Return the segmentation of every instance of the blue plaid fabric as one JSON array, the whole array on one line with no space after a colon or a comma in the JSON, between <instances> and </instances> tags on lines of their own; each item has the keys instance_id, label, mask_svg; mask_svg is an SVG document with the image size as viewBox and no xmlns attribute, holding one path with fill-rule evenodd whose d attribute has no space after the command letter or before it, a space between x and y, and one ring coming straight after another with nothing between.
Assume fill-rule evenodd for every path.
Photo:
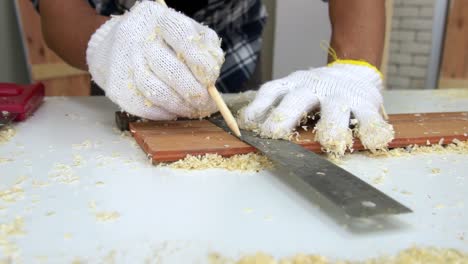
<instances>
[{"instance_id":1,"label":"blue plaid fabric","mask_svg":"<svg viewBox=\"0 0 468 264\"><path fill-rule=\"evenodd\" d=\"M217 88L223 92L238 92L252 76L259 58L262 42L261 36L267 16L266 10L260 0L207 0L207 5L193 15L193 19L208 26L217 32L222 39L222 47L225 52L225 62L221 70L221 73L217 83ZM87 0L101 15L121 14L130 8L138 0ZM39 11L40 8L39 4L40 0L31 0Z\"/></svg>"}]
</instances>

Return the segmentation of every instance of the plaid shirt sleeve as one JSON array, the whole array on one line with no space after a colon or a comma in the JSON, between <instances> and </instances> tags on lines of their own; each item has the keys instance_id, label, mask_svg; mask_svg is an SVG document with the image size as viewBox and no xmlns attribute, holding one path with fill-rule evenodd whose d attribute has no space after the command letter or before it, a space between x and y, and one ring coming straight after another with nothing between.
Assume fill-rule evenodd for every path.
<instances>
[{"instance_id":1,"label":"plaid shirt sleeve","mask_svg":"<svg viewBox=\"0 0 468 264\"><path fill-rule=\"evenodd\" d=\"M220 91L233 93L238 92L253 75L259 56L262 44L262 34L267 15L265 8L260 0L209 0L207 8L201 10L194 15L194 19L205 24L217 32L222 39L222 47L225 53L225 62L221 70L220 77L217 82L217 87Z\"/></svg>"}]
</instances>

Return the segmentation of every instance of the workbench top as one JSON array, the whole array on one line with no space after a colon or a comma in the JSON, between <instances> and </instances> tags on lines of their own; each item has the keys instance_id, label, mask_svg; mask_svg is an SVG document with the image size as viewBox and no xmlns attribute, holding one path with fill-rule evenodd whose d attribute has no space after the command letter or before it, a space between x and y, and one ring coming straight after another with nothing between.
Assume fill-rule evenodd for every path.
<instances>
[{"instance_id":1,"label":"workbench top","mask_svg":"<svg viewBox=\"0 0 468 264\"><path fill-rule=\"evenodd\" d=\"M16 256L26 263L69 263L77 259L92 263L111 261L114 257L117 263L142 263L147 259L153 263L206 263L208 254L216 251L224 256L236 258L244 254L262 251L277 257L291 256L300 253L317 253L331 258L359 260L383 254L391 254L414 245L423 246L452 247L468 252L468 154L434 153L375 158L360 154L347 155L340 165L414 210L412 214L364 220L348 219L293 178L274 171L240 172L215 169L200 171L185 171L153 166L133 139L123 135L114 128L114 112L119 109L106 98L96 97L80 98L47 98L44 104L32 118L15 126L16 136L0 147L0 191L16 191L16 195L0 196L0 225L11 223L17 217L22 217L24 234L7 236L8 245L17 245ZM468 89L435 91L388 91L384 94L388 113L468 111ZM2 251L2 228L0 228L0 263L6 253Z\"/></svg>"}]
</instances>

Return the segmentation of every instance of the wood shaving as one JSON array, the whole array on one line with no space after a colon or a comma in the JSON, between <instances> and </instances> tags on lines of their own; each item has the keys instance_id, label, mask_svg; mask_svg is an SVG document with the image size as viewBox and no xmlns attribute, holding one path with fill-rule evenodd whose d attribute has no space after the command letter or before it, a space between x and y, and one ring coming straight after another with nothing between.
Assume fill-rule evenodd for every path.
<instances>
[{"instance_id":1,"label":"wood shaving","mask_svg":"<svg viewBox=\"0 0 468 264\"><path fill-rule=\"evenodd\" d=\"M97 221L103 222L114 221L120 218L120 214L117 212L113 211L109 212L104 211L102 212L96 212L95 215Z\"/></svg>"},{"instance_id":2,"label":"wood shaving","mask_svg":"<svg viewBox=\"0 0 468 264\"><path fill-rule=\"evenodd\" d=\"M82 156L80 155L74 155L73 158L73 162L72 166L77 167L79 167L83 165L84 164L84 160Z\"/></svg>"},{"instance_id":3,"label":"wood shaving","mask_svg":"<svg viewBox=\"0 0 468 264\"><path fill-rule=\"evenodd\" d=\"M23 198L24 196L24 190L20 187L16 185L13 186L7 189L3 190L0 191L0 200L4 201L5 202L12 203Z\"/></svg>"},{"instance_id":4,"label":"wood shaving","mask_svg":"<svg viewBox=\"0 0 468 264\"><path fill-rule=\"evenodd\" d=\"M74 176L74 171L70 165L62 164L55 164L52 170L49 174L49 178L54 181L59 183L66 184L70 184L74 183L79 182L79 177L75 175Z\"/></svg>"},{"instance_id":5,"label":"wood shaving","mask_svg":"<svg viewBox=\"0 0 468 264\"><path fill-rule=\"evenodd\" d=\"M100 211L96 210L98 209L96 202L93 200L88 203L88 206L93 214L94 214L97 221L101 222L105 222L114 221L120 218L120 213L119 213L115 211Z\"/></svg>"},{"instance_id":6,"label":"wood shaving","mask_svg":"<svg viewBox=\"0 0 468 264\"><path fill-rule=\"evenodd\" d=\"M338 130L333 123L320 122L314 127L315 136L314 140L318 142L322 145L322 151L332 156L342 157L345 153L348 148L352 153L353 139L353 134L351 129L347 128L343 130ZM331 130L334 133L330 133Z\"/></svg>"},{"instance_id":7,"label":"wood shaving","mask_svg":"<svg viewBox=\"0 0 468 264\"><path fill-rule=\"evenodd\" d=\"M33 180L32 183L33 187L38 188L46 187L50 185L50 183L46 181L47 182L36 181L38 180Z\"/></svg>"},{"instance_id":8,"label":"wood shaving","mask_svg":"<svg viewBox=\"0 0 468 264\"><path fill-rule=\"evenodd\" d=\"M24 223L23 218L19 217L18 217L12 222L8 224L0 224L0 234L5 235L3 236L7 236L24 235L23 226Z\"/></svg>"},{"instance_id":9,"label":"wood shaving","mask_svg":"<svg viewBox=\"0 0 468 264\"><path fill-rule=\"evenodd\" d=\"M101 262L102 263L112 264L117 263L116 258L116 251L112 250L114 251L109 252L108 254L104 256Z\"/></svg>"},{"instance_id":10,"label":"wood shaving","mask_svg":"<svg viewBox=\"0 0 468 264\"><path fill-rule=\"evenodd\" d=\"M438 145L443 145L445 139L443 138L441 138L438 143Z\"/></svg>"},{"instance_id":11,"label":"wood shaving","mask_svg":"<svg viewBox=\"0 0 468 264\"><path fill-rule=\"evenodd\" d=\"M270 256L260 252L261 253L256 253L255 255L242 257L241 259L236 262L236 264L273 264L277 263L274 258Z\"/></svg>"},{"instance_id":12,"label":"wood shaving","mask_svg":"<svg viewBox=\"0 0 468 264\"><path fill-rule=\"evenodd\" d=\"M23 218L17 216L12 222L0 224L0 248L2 251L4 256L12 257L14 258L18 256L19 251L18 247L15 243L11 241L12 238L18 236L26 234L23 229L24 223Z\"/></svg>"},{"instance_id":13,"label":"wood shaving","mask_svg":"<svg viewBox=\"0 0 468 264\"><path fill-rule=\"evenodd\" d=\"M11 162L14 160L9 158L4 158L0 157L0 164L4 163Z\"/></svg>"},{"instance_id":14,"label":"wood shaving","mask_svg":"<svg viewBox=\"0 0 468 264\"><path fill-rule=\"evenodd\" d=\"M377 264L414 264L418 263L431 264L442 263L447 264L454 263L468 263L468 254L452 249L428 248L424 248L412 247L412 248L405 250L401 252L395 256L391 257L381 257L369 260L362 262L356 262L354 263Z\"/></svg>"},{"instance_id":15,"label":"wood shaving","mask_svg":"<svg viewBox=\"0 0 468 264\"><path fill-rule=\"evenodd\" d=\"M8 203L13 203L19 200L24 198L24 190L20 186L23 182L27 180L27 176L20 176L15 182L15 184L9 188L8 189L0 190L0 200L5 202Z\"/></svg>"},{"instance_id":16,"label":"wood shaving","mask_svg":"<svg viewBox=\"0 0 468 264\"><path fill-rule=\"evenodd\" d=\"M48 257L46 256L35 256L35 258L39 263L43 263L47 261L48 259Z\"/></svg>"},{"instance_id":17,"label":"wood shaving","mask_svg":"<svg viewBox=\"0 0 468 264\"><path fill-rule=\"evenodd\" d=\"M1 145L8 142L16 135L16 131L13 127L9 126L7 126L0 129L0 145Z\"/></svg>"},{"instance_id":18,"label":"wood shaving","mask_svg":"<svg viewBox=\"0 0 468 264\"><path fill-rule=\"evenodd\" d=\"M341 264L423 264L449 264L468 263L468 254L459 251L454 249L445 249L430 247L424 248L413 247L400 252L393 256L383 256L362 261L332 261L323 256L317 255L298 254L292 257L285 258L278 260L267 254L261 252L254 254L241 257L239 260L234 261L215 253L208 256L208 263L213 264L326 264L330 263Z\"/></svg>"},{"instance_id":19,"label":"wood shaving","mask_svg":"<svg viewBox=\"0 0 468 264\"><path fill-rule=\"evenodd\" d=\"M468 141L462 141L454 139L451 144L443 145L435 144L437 145L427 146L411 145L405 148L397 148L389 150L383 150L375 152L366 152L368 156L373 157L395 157L410 156L414 154L432 154L430 153L439 154L447 154L451 153L456 154L468 154Z\"/></svg>"},{"instance_id":20,"label":"wood shaving","mask_svg":"<svg viewBox=\"0 0 468 264\"><path fill-rule=\"evenodd\" d=\"M24 176L20 176L15 182L15 185L20 185L27 180L28 180L28 177L27 177L23 175Z\"/></svg>"},{"instance_id":21,"label":"wood shaving","mask_svg":"<svg viewBox=\"0 0 468 264\"><path fill-rule=\"evenodd\" d=\"M77 257L73 259L71 263L72 264L83 264L88 263L80 258Z\"/></svg>"},{"instance_id":22,"label":"wood shaving","mask_svg":"<svg viewBox=\"0 0 468 264\"><path fill-rule=\"evenodd\" d=\"M177 161L173 163L167 164L160 164L159 167L167 167L175 169L196 170L201 170L214 168L225 169L232 171L236 170L241 171L259 171L264 169L268 169L273 167L273 163L265 156L254 153L250 153L242 155L237 155L230 157L226 158L221 156L217 154L208 154L201 156L196 156L188 155L185 159Z\"/></svg>"},{"instance_id":23,"label":"wood shaving","mask_svg":"<svg viewBox=\"0 0 468 264\"><path fill-rule=\"evenodd\" d=\"M243 211L248 214L249 214L253 212L253 209L249 208L245 208Z\"/></svg>"},{"instance_id":24,"label":"wood shaving","mask_svg":"<svg viewBox=\"0 0 468 264\"><path fill-rule=\"evenodd\" d=\"M88 203L88 206L91 210L95 210L97 207L96 202L93 200Z\"/></svg>"},{"instance_id":25,"label":"wood shaving","mask_svg":"<svg viewBox=\"0 0 468 264\"><path fill-rule=\"evenodd\" d=\"M77 144L72 144L72 148L75 150L85 150L91 148L92 144L93 143L89 140L85 140L84 142Z\"/></svg>"},{"instance_id":26,"label":"wood shaving","mask_svg":"<svg viewBox=\"0 0 468 264\"><path fill-rule=\"evenodd\" d=\"M381 175L377 177L373 179L372 178L372 182L375 186L376 185L382 184L385 180L385 176L383 175Z\"/></svg>"}]
</instances>

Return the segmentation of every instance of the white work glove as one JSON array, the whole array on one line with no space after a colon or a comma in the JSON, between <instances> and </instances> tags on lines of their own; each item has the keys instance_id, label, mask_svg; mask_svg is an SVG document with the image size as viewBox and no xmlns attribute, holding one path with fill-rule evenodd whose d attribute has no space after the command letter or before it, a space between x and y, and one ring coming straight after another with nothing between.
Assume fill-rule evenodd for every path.
<instances>
[{"instance_id":1,"label":"white work glove","mask_svg":"<svg viewBox=\"0 0 468 264\"><path fill-rule=\"evenodd\" d=\"M207 116L216 111L216 106L208 94L207 87L215 83L219 75L221 66L224 61L224 54L220 46L221 42L218 36L213 30L174 10L163 6L153 1L145 1L136 4L131 10L120 16L114 16L97 30L90 39L87 51L87 61L92 78L99 86L105 90L107 96L124 110L134 115L153 120L170 120L178 117L199 118Z\"/></svg>"},{"instance_id":2,"label":"white work glove","mask_svg":"<svg viewBox=\"0 0 468 264\"><path fill-rule=\"evenodd\" d=\"M349 124L351 112L358 121L355 132L365 147L371 150L384 149L393 138L394 134L393 128L382 117L379 111L383 101L380 91L383 86L380 72L374 67L364 62L341 60L324 67L296 72L285 78L269 82L263 85L252 103L240 111L239 124L243 128L258 131L262 137L277 138L288 138L299 124L307 118L308 113L320 107L320 119L315 128L316 140L320 142L325 151L338 155L343 155L346 149L352 147L353 137Z\"/></svg>"}]
</instances>

